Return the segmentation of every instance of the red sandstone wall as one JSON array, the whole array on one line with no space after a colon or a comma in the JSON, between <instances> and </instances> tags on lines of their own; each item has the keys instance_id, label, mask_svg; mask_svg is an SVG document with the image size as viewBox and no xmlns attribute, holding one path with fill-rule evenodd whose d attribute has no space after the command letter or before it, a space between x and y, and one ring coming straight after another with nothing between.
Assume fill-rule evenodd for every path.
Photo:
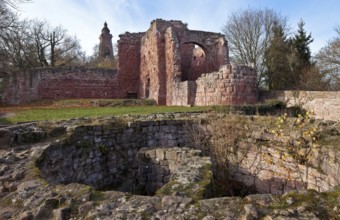
<instances>
[{"instance_id":1,"label":"red sandstone wall","mask_svg":"<svg viewBox=\"0 0 340 220\"><path fill-rule=\"evenodd\" d=\"M140 90L140 97L145 98L147 82L150 78L149 98L155 99L158 104L164 105L168 103L169 94L168 90L171 88L174 77L180 71L178 67L178 60L181 56L178 56L178 39L175 33L177 29L186 29L183 23L178 21L171 21L169 22L161 20L156 20L151 23L151 26L142 38L141 47L141 54L140 83L141 81Z\"/></svg>"},{"instance_id":2,"label":"red sandstone wall","mask_svg":"<svg viewBox=\"0 0 340 220\"><path fill-rule=\"evenodd\" d=\"M188 80L192 81L196 80L200 77L202 73L206 73L209 72L207 68L207 62L205 53L202 48L198 47L194 49L193 52L191 60L189 73L188 78Z\"/></svg>"},{"instance_id":3,"label":"red sandstone wall","mask_svg":"<svg viewBox=\"0 0 340 220\"><path fill-rule=\"evenodd\" d=\"M153 23L149 30L145 34L142 39L141 44L141 53L140 76L141 85L140 94L141 98L150 98L156 100L157 103L159 103L159 97L160 83L159 74L160 70L159 61L159 38L162 36L157 36L157 28L155 23ZM150 82L149 87L149 95L150 96L146 97L146 91L145 91L148 81Z\"/></svg>"},{"instance_id":4,"label":"red sandstone wall","mask_svg":"<svg viewBox=\"0 0 340 220\"><path fill-rule=\"evenodd\" d=\"M179 40L175 31L173 27L169 27L166 31L165 36L165 57L167 62L166 69L166 88L167 90L166 105L171 105L172 101L172 94L174 87L176 84L176 82L180 82L182 80L181 77L182 73L181 72L181 59L180 50L178 46L179 44Z\"/></svg>"},{"instance_id":5,"label":"red sandstone wall","mask_svg":"<svg viewBox=\"0 0 340 220\"><path fill-rule=\"evenodd\" d=\"M173 100L172 105L194 105L198 106L217 105L234 105L253 104L257 102L256 91L256 73L254 69L246 66L239 66L225 65L217 72L204 74L197 80L177 83L173 92Z\"/></svg>"},{"instance_id":6,"label":"red sandstone wall","mask_svg":"<svg viewBox=\"0 0 340 220\"><path fill-rule=\"evenodd\" d=\"M191 64L193 56L193 54L194 44L185 44L180 46L181 61L182 81L189 80L190 74Z\"/></svg>"},{"instance_id":7,"label":"red sandstone wall","mask_svg":"<svg viewBox=\"0 0 340 220\"><path fill-rule=\"evenodd\" d=\"M140 74L139 97L144 98L151 98L156 100L158 104L169 104L173 102L172 99L174 83L179 81L192 80L196 80L202 73L207 72L217 71L221 65L226 64L227 60L227 47L223 35L209 32L195 31L190 31L181 21L166 21L158 19L152 22L151 26L142 38L140 54L141 58L140 67ZM194 50L194 45L199 45L203 48L205 53L201 51Z\"/></svg>"},{"instance_id":8,"label":"red sandstone wall","mask_svg":"<svg viewBox=\"0 0 340 220\"><path fill-rule=\"evenodd\" d=\"M118 42L118 51L119 59L118 64L119 76L118 76L120 91L120 97L125 98L130 94L138 94L140 83L140 76L141 54L141 40L145 33L126 33L119 36L120 40Z\"/></svg>"},{"instance_id":9,"label":"red sandstone wall","mask_svg":"<svg viewBox=\"0 0 340 220\"><path fill-rule=\"evenodd\" d=\"M81 98L120 98L118 86L117 73L116 71L105 69L99 69L80 67L62 67L58 68L45 68L32 70L32 72L18 73L9 77L6 87L4 94L3 92L2 102L10 104L19 104L28 103L36 100L45 99L58 99Z\"/></svg>"}]
</instances>

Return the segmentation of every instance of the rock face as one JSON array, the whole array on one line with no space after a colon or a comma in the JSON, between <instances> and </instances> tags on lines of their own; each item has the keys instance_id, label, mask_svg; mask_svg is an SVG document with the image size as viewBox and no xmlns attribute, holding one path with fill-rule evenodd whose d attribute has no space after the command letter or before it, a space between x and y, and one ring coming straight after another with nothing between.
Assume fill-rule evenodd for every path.
<instances>
[{"instance_id":1,"label":"rock face","mask_svg":"<svg viewBox=\"0 0 340 220\"><path fill-rule=\"evenodd\" d=\"M197 142L205 142L200 135L198 141L193 140L192 132L194 128L209 133L202 133L211 145L216 143L217 139L224 143L217 132L212 128L217 119L210 118L209 114L183 114L146 115L142 117L110 118L93 120L89 119L66 121L53 124L49 123L33 123L9 127L0 129L3 146L0 150L0 219L166 219L289 219L336 219L340 217L339 206L340 199L339 184L339 155L338 144L340 134L337 123L318 123L319 128L326 131L322 148L317 149L309 165L309 174L306 179L308 190L302 189L299 183L291 187L292 180L281 175L280 156L274 152L285 142L277 139L268 132L272 117L219 116L218 123L225 123L224 119L234 123L243 138L238 140L230 161L237 155L245 159L233 164L229 168L230 179L249 187L255 186L259 194L218 198L215 180L220 171L216 169L216 158L204 149L198 150ZM275 163L268 165L260 154L270 152ZM37 133L41 134L34 139L35 143L30 145L28 135ZM287 163L289 167L295 165Z\"/></svg>"}]
</instances>

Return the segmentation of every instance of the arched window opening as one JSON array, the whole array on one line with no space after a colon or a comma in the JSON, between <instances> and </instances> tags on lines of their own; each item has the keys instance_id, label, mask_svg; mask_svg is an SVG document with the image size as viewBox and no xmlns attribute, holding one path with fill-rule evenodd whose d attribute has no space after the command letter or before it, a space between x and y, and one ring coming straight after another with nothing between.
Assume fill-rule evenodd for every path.
<instances>
[{"instance_id":1,"label":"arched window opening","mask_svg":"<svg viewBox=\"0 0 340 220\"><path fill-rule=\"evenodd\" d=\"M182 81L190 80L191 81L197 80L197 79L201 74L206 72L206 55L204 50L201 46L196 43L192 42L184 43L181 47L181 63L182 77Z\"/></svg>"}]
</instances>

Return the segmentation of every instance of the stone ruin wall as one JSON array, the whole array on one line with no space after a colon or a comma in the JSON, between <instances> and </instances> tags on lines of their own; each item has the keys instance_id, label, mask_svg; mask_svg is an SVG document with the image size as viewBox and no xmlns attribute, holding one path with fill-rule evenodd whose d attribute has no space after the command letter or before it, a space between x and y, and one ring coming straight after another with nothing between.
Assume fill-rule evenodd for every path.
<instances>
[{"instance_id":1,"label":"stone ruin wall","mask_svg":"<svg viewBox=\"0 0 340 220\"><path fill-rule=\"evenodd\" d=\"M145 33L126 33L121 35L118 44L118 71L80 67L61 67L36 69L2 78L2 93L1 102L9 104L20 104L42 99L100 98L147 98L154 99L158 104L165 105L213 105L254 103L256 95L255 90L255 80L241 79L231 71L229 76L225 75L229 73L216 73L222 65L229 63L227 43L222 34L209 32L189 30L185 24L180 21L166 21L158 19L152 22L150 27ZM247 76L256 73L250 67ZM252 83L247 86L243 83ZM252 94L248 93L251 89Z\"/></svg>"},{"instance_id":2,"label":"stone ruin wall","mask_svg":"<svg viewBox=\"0 0 340 220\"><path fill-rule=\"evenodd\" d=\"M140 71L141 49L141 40L145 33L130 33L128 32L119 36L120 38L118 42L118 54L119 58L118 63L118 69L119 87L115 88L120 92L120 97L125 98L129 97L131 95L137 98L140 76Z\"/></svg>"},{"instance_id":3,"label":"stone ruin wall","mask_svg":"<svg viewBox=\"0 0 340 220\"><path fill-rule=\"evenodd\" d=\"M143 33L126 33L121 35L118 44L119 59L118 64L119 71L80 67L68 67L42 68L24 72L14 73L0 72L0 102L10 104L21 104L43 99L97 98L148 98L155 99L158 104L171 105L238 105L255 103L257 98L256 89L256 71L249 67L240 67L229 65L228 49L223 35L215 33L189 30L182 21L166 21L158 19L151 23L149 30ZM317 118L333 120L339 120L340 104L339 92L298 91L272 91L266 94L262 95L262 99L271 98L276 98L286 102L289 106L298 105L308 110L313 110Z\"/></svg>"},{"instance_id":4,"label":"stone ruin wall","mask_svg":"<svg viewBox=\"0 0 340 220\"><path fill-rule=\"evenodd\" d=\"M53 176L62 182L71 180L76 181L79 176L79 182L85 182L89 184L96 184L101 187L107 184L105 175L98 175L98 173L107 172L111 169L117 176L123 176L126 167L134 161L140 149L145 147L149 148L161 146L165 148L177 146L195 148L192 137L194 127L201 130L203 135L208 131L210 139L214 144L213 121L201 123L199 118L208 118L207 115L181 113L183 114L166 114L155 117L174 118L163 120L157 120L140 117L136 120L121 124L113 122L112 126L108 125L77 126L73 132L71 139L63 144L59 142L52 144L48 151L53 151L50 165L44 168L53 170L46 171L53 180ZM230 161L235 161L235 155L238 159L234 164L230 164L229 174L231 179L242 183L249 187L255 187L258 193L282 194L295 189L303 188L302 179L308 188L320 191L327 191L340 184L340 153L335 147L325 146L315 149L310 166L298 165L289 159L283 162L293 171L289 172L282 166L281 150L286 148L277 148L283 144L273 134L269 132L270 128L263 125L263 120L271 121L270 117L254 117L242 117L245 124L245 137L237 145L237 154L230 154ZM3 147L15 144L19 141L26 143L32 141L31 137L44 137L44 131L31 123L18 125L0 129L0 141ZM87 175L77 175L77 170L88 171ZM262 155L271 155L272 163L267 162L268 157ZM264 144L256 143L260 140L266 142L266 146L258 146ZM113 164L105 164L104 168L100 165L109 161ZM218 118L219 125L222 118ZM225 119L230 119L228 114ZM65 168L59 168L65 164Z\"/></svg>"},{"instance_id":5,"label":"stone ruin wall","mask_svg":"<svg viewBox=\"0 0 340 220\"><path fill-rule=\"evenodd\" d=\"M122 97L117 89L119 85L117 77L117 72L113 70L79 67L56 67L54 68L46 68L34 69L30 71L13 74L12 72L11 75L2 73L2 93L1 102L9 104L21 104L43 99L61 99L84 98L117 98Z\"/></svg>"},{"instance_id":6,"label":"stone ruin wall","mask_svg":"<svg viewBox=\"0 0 340 220\"><path fill-rule=\"evenodd\" d=\"M164 37L162 33L164 29L159 22L152 22L151 26L142 38L141 49L140 76L140 92L139 97L144 98L150 98L156 100L157 103L165 105L166 95L166 85L165 62L166 64L164 48L165 41Z\"/></svg>"},{"instance_id":7,"label":"stone ruin wall","mask_svg":"<svg viewBox=\"0 0 340 220\"><path fill-rule=\"evenodd\" d=\"M340 121L340 91L271 91L267 92L261 92L261 99L277 99L286 103L288 107L295 106L299 106L307 110L314 112L315 118L320 119L336 121Z\"/></svg>"},{"instance_id":8,"label":"stone ruin wall","mask_svg":"<svg viewBox=\"0 0 340 220\"><path fill-rule=\"evenodd\" d=\"M224 65L218 72L204 74L195 81L188 81L180 82L175 84L175 89L173 93L174 101L172 104L181 106L190 105L206 106L211 105L230 105L235 104L239 105L248 104L255 104L257 101L255 94L256 94L256 73L252 67L242 66Z\"/></svg>"},{"instance_id":9,"label":"stone ruin wall","mask_svg":"<svg viewBox=\"0 0 340 220\"><path fill-rule=\"evenodd\" d=\"M227 44L224 39L223 35L211 32L195 31L189 30L186 25L179 21L166 21L158 19L152 22L150 27L143 37L141 43L141 61L139 93L139 98L150 98L155 99L158 104L175 105L207 105L212 104L216 105L229 104L237 104L254 103L256 95L255 89L256 81L252 80L246 82L254 84L250 85L253 94L247 93L248 97L240 97L244 94L244 87L236 85L240 83L232 82L231 87L234 89L242 89L238 92L229 92L229 90L220 94L218 89L212 96L214 100L208 101L210 97L205 98L201 97L205 92L196 93L196 87L203 90L211 84L225 84L227 81L219 82L223 78L212 78L217 82L212 82L208 85L203 81L210 78L199 77L204 73L212 74L229 61ZM256 73L250 68L248 68L249 72L245 74L256 77ZM185 96L188 101L182 100Z\"/></svg>"}]
</instances>

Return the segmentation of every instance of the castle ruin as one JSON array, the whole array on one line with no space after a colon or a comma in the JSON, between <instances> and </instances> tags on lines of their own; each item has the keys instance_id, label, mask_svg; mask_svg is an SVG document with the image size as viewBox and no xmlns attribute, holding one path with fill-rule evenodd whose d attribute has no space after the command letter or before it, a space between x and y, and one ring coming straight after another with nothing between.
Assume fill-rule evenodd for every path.
<instances>
[{"instance_id":1,"label":"castle ruin","mask_svg":"<svg viewBox=\"0 0 340 220\"><path fill-rule=\"evenodd\" d=\"M2 102L13 104L19 104L41 99L96 98L129 98L154 99L159 105L182 105L186 106L252 104L256 102L256 72L254 68L247 66L239 66L231 65L229 61L227 42L222 34L209 32L189 30L186 24L180 21L167 21L158 19L151 22L151 26L146 32L138 33L126 33L119 36L118 45L118 70L110 70L81 67L65 67L34 69L24 73L12 74L8 77L2 72ZM100 38L99 53L101 57L113 57L112 42L112 37L105 21Z\"/></svg>"}]
</instances>

